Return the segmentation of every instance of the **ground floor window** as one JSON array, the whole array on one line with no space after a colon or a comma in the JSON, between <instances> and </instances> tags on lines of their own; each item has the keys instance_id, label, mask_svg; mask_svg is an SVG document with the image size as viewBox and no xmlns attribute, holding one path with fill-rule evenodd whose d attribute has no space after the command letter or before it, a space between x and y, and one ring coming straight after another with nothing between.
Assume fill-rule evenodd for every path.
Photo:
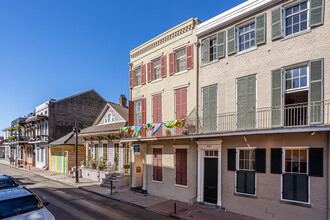
<instances>
[{"instance_id":1,"label":"ground floor window","mask_svg":"<svg viewBox=\"0 0 330 220\"><path fill-rule=\"evenodd\" d=\"M98 146L99 148L98 144L94 144L95 151L94 149L95 155L95 159L98 159L99 156L98 151Z\"/></svg>"},{"instance_id":2,"label":"ground floor window","mask_svg":"<svg viewBox=\"0 0 330 220\"><path fill-rule=\"evenodd\" d=\"M153 180L162 182L162 149L153 149Z\"/></svg>"},{"instance_id":3,"label":"ground floor window","mask_svg":"<svg viewBox=\"0 0 330 220\"><path fill-rule=\"evenodd\" d=\"M176 184L183 185L187 185L187 149L176 149Z\"/></svg>"},{"instance_id":4,"label":"ground floor window","mask_svg":"<svg viewBox=\"0 0 330 220\"><path fill-rule=\"evenodd\" d=\"M114 168L117 172L119 169L119 145L120 144L116 143L114 145Z\"/></svg>"},{"instance_id":5,"label":"ground floor window","mask_svg":"<svg viewBox=\"0 0 330 220\"><path fill-rule=\"evenodd\" d=\"M302 202L309 202L309 187L308 164L308 148L290 148L283 150L285 160L284 163L282 178L282 199L288 200L292 200Z\"/></svg>"},{"instance_id":6,"label":"ground floor window","mask_svg":"<svg viewBox=\"0 0 330 220\"><path fill-rule=\"evenodd\" d=\"M255 149L238 149L238 162L237 166L238 168L236 172L236 191L237 193L241 193L255 195Z\"/></svg>"},{"instance_id":7,"label":"ground floor window","mask_svg":"<svg viewBox=\"0 0 330 220\"><path fill-rule=\"evenodd\" d=\"M106 161L107 161L107 144L103 144L103 160Z\"/></svg>"}]
</instances>

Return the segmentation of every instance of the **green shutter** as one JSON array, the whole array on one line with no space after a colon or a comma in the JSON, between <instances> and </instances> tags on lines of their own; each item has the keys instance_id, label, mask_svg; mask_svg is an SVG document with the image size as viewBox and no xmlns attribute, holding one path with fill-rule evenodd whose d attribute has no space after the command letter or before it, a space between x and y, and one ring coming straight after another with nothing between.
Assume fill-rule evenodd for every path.
<instances>
[{"instance_id":1,"label":"green shutter","mask_svg":"<svg viewBox=\"0 0 330 220\"><path fill-rule=\"evenodd\" d=\"M237 79L237 129L242 130L254 129L255 128L256 116L256 75L252 75L250 76L244 77Z\"/></svg>"},{"instance_id":2,"label":"green shutter","mask_svg":"<svg viewBox=\"0 0 330 220\"><path fill-rule=\"evenodd\" d=\"M210 38L205 39L202 43L203 47L202 58L203 64L208 63L209 61L210 55L209 57L210 49Z\"/></svg>"},{"instance_id":3,"label":"green shutter","mask_svg":"<svg viewBox=\"0 0 330 220\"><path fill-rule=\"evenodd\" d=\"M228 55L231 55L235 53L236 51L236 35L235 37L236 30L235 32L236 28L237 27L234 26L230 27L227 31L227 44L228 52L227 50Z\"/></svg>"},{"instance_id":4,"label":"green shutter","mask_svg":"<svg viewBox=\"0 0 330 220\"><path fill-rule=\"evenodd\" d=\"M225 31L220 31L222 32L217 33L217 48L216 55L217 59L222 58L226 57L225 56Z\"/></svg>"},{"instance_id":5,"label":"green shutter","mask_svg":"<svg viewBox=\"0 0 330 220\"><path fill-rule=\"evenodd\" d=\"M203 110L202 108L203 114L203 132L207 132L216 131L217 125L217 85L211 85L213 86L209 86L202 88L203 104Z\"/></svg>"},{"instance_id":6,"label":"green shutter","mask_svg":"<svg viewBox=\"0 0 330 220\"><path fill-rule=\"evenodd\" d=\"M203 120L202 125L203 123L203 133L206 132L208 132L210 130L210 126L209 121L210 123L209 116L209 87L206 87L202 88L203 103L203 107L202 111L203 115Z\"/></svg>"},{"instance_id":7,"label":"green shutter","mask_svg":"<svg viewBox=\"0 0 330 220\"><path fill-rule=\"evenodd\" d=\"M256 15L255 21L255 25L256 29L255 32L256 45L260 45L266 43L266 15L265 13L257 16Z\"/></svg>"},{"instance_id":8,"label":"green shutter","mask_svg":"<svg viewBox=\"0 0 330 220\"><path fill-rule=\"evenodd\" d=\"M324 0L310 0L310 26L312 27L320 25L322 25L324 20Z\"/></svg>"},{"instance_id":9,"label":"green shutter","mask_svg":"<svg viewBox=\"0 0 330 220\"><path fill-rule=\"evenodd\" d=\"M271 83L271 90L272 108L271 117L272 127L277 127L282 126L282 69L274 69L276 70L272 70Z\"/></svg>"},{"instance_id":10,"label":"green shutter","mask_svg":"<svg viewBox=\"0 0 330 220\"><path fill-rule=\"evenodd\" d=\"M310 123L313 124L322 124L323 122L323 70L323 59L324 58L310 61L310 75L309 96L310 105L309 111Z\"/></svg>"},{"instance_id":11,"label":"green shutter","mask_svg":"<svg viewBox=\"0 0 330 220\"><path fill-rule=\"evenodd\" d=\"M282 7L280 6L271 11L271 17L272 35L272 40L274 40L282 37Z\"/></svg>"}]
</instances>

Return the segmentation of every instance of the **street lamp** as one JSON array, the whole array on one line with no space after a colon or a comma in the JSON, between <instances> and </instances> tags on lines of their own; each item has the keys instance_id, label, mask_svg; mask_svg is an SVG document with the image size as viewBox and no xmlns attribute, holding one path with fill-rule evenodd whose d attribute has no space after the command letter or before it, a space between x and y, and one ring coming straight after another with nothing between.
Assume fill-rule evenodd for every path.
<instances>
[{"instance_id":1,"label":"street lamp","mask_svg":"<svg viewBox=\"0 0 330 220\"><path fill-rule=\"evenodd\" d=\"M76 148L76 163L75 178L75 183L79 183L78 172L78 134L80 131L77 124L77 119L75 122L75 127L74 125L73 130L76 136L76 146L75 144Z\"/></svg>"}]
</instances>

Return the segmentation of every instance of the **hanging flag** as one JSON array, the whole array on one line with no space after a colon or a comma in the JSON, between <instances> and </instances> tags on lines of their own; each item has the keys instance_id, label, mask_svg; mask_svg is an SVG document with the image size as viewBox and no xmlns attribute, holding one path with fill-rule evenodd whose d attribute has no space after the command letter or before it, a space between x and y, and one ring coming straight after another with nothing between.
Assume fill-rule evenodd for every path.
<instances>
[{"instance_id":1,"label":"hanging flag","mask_svg":"<svg viewBox=\"0 0 330 220\"><path fill-rule=\"evenodd\" d=\"M154 129L152 133L153 136L160 128L163 124L162 122L160 123L155 124Z\"/></svg>"},{"instance_id":2,"label":"hanging flag","mask_svg":"<svg viewBox=\"0 0 330 220\"><path fill-rule=\"evenodd\" d=\"M148 123L144 125L144 128L148 130L152 130L155 126L155 124L149 123Z\"/></svg>"},{"instance_id":3,"label":"hanging flag","mask_svg":"<svg viewBox=\"0 0 330 220\"><path fill-rule=\"evenodd\" d=\"M169 122L164 122L163 124L168 128L172 128L176 125L178 120L173 120Z\"/></svg>"},{"instance_id":4,"label":"hanging flag","mask_svg":"<svg viewBox=\"0 0 330 220\"><path fill-rule=\"evenodd\" d=\"M181 119L183 120L177 120L176 127L182 128L183 127L185 123L185 119Z\"/></svg>"},{"instance_id":5,"label":"hanging flag","mask_svg":"<svg viewBox=\"0 0 330 220\"><path fill-rule=\"evenodd\" d=\"M140 126L135 126L135 127L132 137L133 138L137 137L140 132L142 127L144 126L142 125L138 125Z\"/></svg>"},{"instance_id":6,"label":"hanging flag","mask_svg":"<svg viewBox=\"0 0 330 220\"><path fill-rule=\"evenodd\" d=\"M129 125L128 127L124 127L120 129L120 132L121 136L124 132L128 132L130 127Z\"/></svg>"}]
</instances>

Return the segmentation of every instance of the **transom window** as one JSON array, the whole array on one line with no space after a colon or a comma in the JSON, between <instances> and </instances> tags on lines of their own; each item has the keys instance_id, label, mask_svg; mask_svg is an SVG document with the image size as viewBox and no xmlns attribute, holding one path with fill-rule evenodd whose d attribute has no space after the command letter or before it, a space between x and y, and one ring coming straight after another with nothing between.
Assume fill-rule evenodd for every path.
<instances>
[{"instance_id":1,"label":"transom window","mask_svg":"<svg viewBox=\"0 0 330 220\"><path fill-rule=\"evenodd\" d=\"M177 52L176 53L176 72L180 72L186 70L187 65L186 58L187 58L186 55L186 49L183 49Z\"/></svg>"},{"instance_id":2,"label":"transom window","mask_svg":"<svg viewBox=\"0 0 330 220\"><path fill-rule=\"evenodd\" d=\"M297 89L307 87L307 66L300 66L302 67L298 67L290 69L285 70L286 89L287 90L293 89Z\"/></svg>"},{"instance_id":3,"label":"transom window","mask_svg":"<svg viewBox=\"0 0 330 220\"><path fill-rule=\"evenodd\" d=\"M218 151L205 151L205 157L218 157Z\"/></svg>"},{"instance_id":4,"label":"transom window","mask_svg":"<svg viewBox=\"0 0 330 220\"><path fill-rule=\"evenodd\" d=\"M216 60L216 53L217 51L216 52L217 46L216 48L217 44L216 43L217 39L215 38L211 39L210 40L210 62Z\"/></svg>"},{"instance_id":5,"label":"transom window","mask_svg":"<svg viewBox=\"0 0 330 220\"><path fill-rule=\"evenodd\" d=\"M255 169L255 150L253 149L246 149L242 150L239 150L239 170L247 170L254 171Z\"/></svg>"},{"instance_id":6,"label":"transom window","mask_svg":"<svg viewBox=\"0 0 330 220\"><path fill-rule=\"evenodd\" d=\"M153 64L153 80L155 80L161 78L161 63L160 59L153 61L152 66Z\"/></svg>"},{"instance_id":7,"label":"transom window","mask_svg":"<svg viewBox=\"0 0 330 220\"><path fill-rule=\"evenodd\" d=\"M138 86L141 85L141 68L137 68L139 69L134 70L134 86Z\"/></svg>"},{"instance_id":8,"label":"transom window","mask_svg":"<svg viewBox=\"0 0 330 220\"><path fill-rule=\"evenodd\" d=\"M285 19L285 35L287 36L301 31L306 30L308 26L307 22L308 18L308 8L307 1L302 3L301 3L289 8L285 9L284 13Z\"/></svg>"},{"instance_id":9,"label":"transom window","mask_svg":"<svg viewBox=\"0 0 330 220\"><path fill-rule=\"evenodd\" d=\"M255 46L255 23L251 23L251 24L245 26L238 29L239 49L239 51L242 51L250 48Z\"/></svg>"},{"instance_id":10,"label":"transom window","mask_svg":"<svg viewBox=\"0 0 330 220\"><path fill-rule=\"evenodd\" d=\"M141 100L139 101L135 101L135 113L134 120L135 120L134 124L137 125L141 125L142 123L142 113L141 115L142 109Z\"/></svg>"},{"instance_id":11,"label":"transom window","mask_svg":"<svg viewBox=\"0 0 330 220\"><path fill-rule=\"evenodd\" d=\"M285 149L285 173L292 173L303 174L307 174L307 159L308 153L307 149Z\"/></svg>"}]
</instances>

